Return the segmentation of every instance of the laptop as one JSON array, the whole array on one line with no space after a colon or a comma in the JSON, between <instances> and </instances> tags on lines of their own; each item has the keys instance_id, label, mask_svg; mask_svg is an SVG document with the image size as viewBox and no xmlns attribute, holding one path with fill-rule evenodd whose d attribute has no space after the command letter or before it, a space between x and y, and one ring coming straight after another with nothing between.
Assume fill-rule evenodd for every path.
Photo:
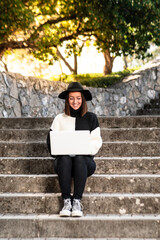
<instances>
[{"instance_id":1,"label":"laptop","mask_svg":"<svg viewBox=\"0 0 160 240\"><path fill-rule=\"evenodd\" d=\"M51 153L53 155L87 155L91 154L91 138L90 131L89 131L83 130L85 131L50 131L50 135Z\"/></svg>"}]
</instances>

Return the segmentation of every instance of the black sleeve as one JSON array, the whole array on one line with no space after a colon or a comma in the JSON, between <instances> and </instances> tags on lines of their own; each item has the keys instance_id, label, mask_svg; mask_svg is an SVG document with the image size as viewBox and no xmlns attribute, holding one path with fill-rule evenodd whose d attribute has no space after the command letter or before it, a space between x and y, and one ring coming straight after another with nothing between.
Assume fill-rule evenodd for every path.
<instances>
[{"instance_id":1,"label":"black sleeve","mask_svg":"<svg viewBox=\"0 0 160 240\"><path fill-rule=\"evenodd\" d=\"M99 124L98 119L96 115L97 114L93 114L92 116L92 120L91 131L92 131L98 127L99 127Z\"/></svg>"}]
</instances>

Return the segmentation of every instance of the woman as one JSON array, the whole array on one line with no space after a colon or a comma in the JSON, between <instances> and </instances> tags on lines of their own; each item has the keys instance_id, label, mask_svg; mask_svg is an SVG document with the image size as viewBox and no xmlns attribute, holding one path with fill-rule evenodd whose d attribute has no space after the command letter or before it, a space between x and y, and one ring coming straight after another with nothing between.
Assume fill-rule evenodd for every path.
<instances>
[{"instance_id":1,"label":"woman","mask_svg":"<svg viewBox=\"0 0 160 240\"><path fill-rule=\"evenodd\" d=\"M65 109L64 113L57 115L54 120L51 126L50 131L75 130L89 130L91 135L91 155L74 155L76 156L68 155L62 155L56 156L54 163L55 170L58 175L62 196L64 202L64 206L60 212L60 216L74 216L79 217L83 215L81 204L81 201L85 186L87 177L91 176L94 172L96 168L95 162L93 158L100 148L102 144L102 140L100 134L100 130L98 121L97 117L94 113L88 112L87 107L86 101L92 100L92 96L89 90L84 90L81 84L77 82L73 82L68 86L67 90L60 93L58 97L61 99L65 99ZM71 180L73 176L74 182L74 189L73 196L71 196ZM48 138L48 146L50 150L49 136Z\"/></svg>"}]
</instances>

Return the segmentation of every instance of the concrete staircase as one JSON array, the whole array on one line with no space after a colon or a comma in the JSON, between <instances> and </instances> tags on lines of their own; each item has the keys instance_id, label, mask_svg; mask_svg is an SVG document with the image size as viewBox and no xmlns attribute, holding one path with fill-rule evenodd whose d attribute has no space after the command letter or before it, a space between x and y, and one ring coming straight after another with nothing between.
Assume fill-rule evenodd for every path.
<instances>
[{"instance_id":1,"label":"concrete staircase","mask_svg":"<svg viewBox=\"0 0 160 240\"><path fill-rule=\"evenodd\" d=\"M48 151L46 145L46 138L47 132L52 122L51 118L0 119L0 238L50 238L54 239L75 238L136 239L156 239L160 238L160 117L156 116L138 117L100 117L99 119L103 140L103 147L97 155L95 159L97 164L97 169L94 175L88 178L83 199L83 203L85 216L81 218L59 218L58 213L62 205L57 176L54 172L53 167L53 159L49 157Z\"/></svg>"}]
</instances>

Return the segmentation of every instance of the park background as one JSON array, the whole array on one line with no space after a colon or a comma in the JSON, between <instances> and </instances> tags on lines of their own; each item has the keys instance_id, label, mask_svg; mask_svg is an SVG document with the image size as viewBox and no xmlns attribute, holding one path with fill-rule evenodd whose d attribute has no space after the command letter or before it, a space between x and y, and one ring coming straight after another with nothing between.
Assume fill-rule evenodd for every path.
<instances>
[{"instance_id":1,"label":"park background","mask_svg":"<svg viewBox=\"0 0 160 240\"><path fill-rule=\"evenodd\" d=\"M0 33L0 70L20 73L25 76L34 76L52 80L68 81L66 75L73 74L91 74L89 78L96 77L92 74L100 73L99 77L130 68L132 72L159 55L159 1L137 1L126 0L104 1L85 1L71 0L67 1L35 0L26 1L18 0L0 1L1 26Z\"/></svg>"}]
</instances>

